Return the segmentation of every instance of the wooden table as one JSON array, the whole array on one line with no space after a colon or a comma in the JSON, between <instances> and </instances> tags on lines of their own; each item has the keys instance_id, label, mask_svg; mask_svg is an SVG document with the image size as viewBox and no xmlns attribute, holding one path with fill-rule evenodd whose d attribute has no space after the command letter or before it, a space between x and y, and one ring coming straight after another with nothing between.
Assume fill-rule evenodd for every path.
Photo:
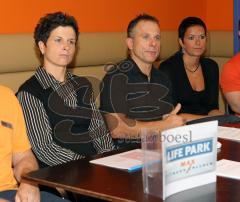
<instances>
[{"instance_id":1,"label":"wooden table","mask_svg":"<svg viewBox=\"0 0 240 202\"><path fill-rule=\"evenodd\" d=\"M46 168L32 172L23 177L23 179L43 185L46 185L52 187L60 187L69 191L110 201L163 201L156 197L149 195L143 193L142 176L141 170L131 173L125 171L92 164L86 159L84 160L78 160L65 164ZM196 188L168 197L167 202L176 201L216 201L220 202L235 201L240 201L240 181L227 178L218 177L216 185L212 184ZM218 154L218 160L223 158L231 160L240 161L240 143L221 139L219 140L222 144L222 148Z\"/></svg>"}]
</instances>

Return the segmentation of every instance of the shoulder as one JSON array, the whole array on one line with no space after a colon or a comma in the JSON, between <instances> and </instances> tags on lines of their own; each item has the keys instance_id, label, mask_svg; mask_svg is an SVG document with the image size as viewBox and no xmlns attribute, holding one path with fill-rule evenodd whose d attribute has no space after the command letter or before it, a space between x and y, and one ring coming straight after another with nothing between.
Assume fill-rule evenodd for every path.
<instances>
[{"instance_id":1,"label":"shoulder","mask_svg":"<svg viewBox=\"0 0 240 202\"><path fill-rule=\"evenodd\" d=\"M164 73L166 72L163 72L158 69L154 67L153 70L152 69L154 75L160 78L164 79L168 79L168 76Z\"/></svg>"},{"instance_id":2,"label":"shoulder","mask_svg":"<svg viewBox=\"0 0 240 202\"><path fill-rule=\"evenodd\" d=\"M236 91L239 91L240 87L240 53L239 53L236 55L227 62L223 67L220 77L220 83L222 90L224 93Z\"/></svg>"},{"instance_id":3,"label":"shoulder","mask_svg":"<svg viewBox=\"0 0 240 202\"><path fill-rule=\"evenodd\" d=\"M202 62L207 64L210 65L218 67L218 65L216 61L210 58L204 57L200 60L202 60Z\"/></svg>"},{"instance_id":4,"label":"shoulder","mask_svg":"<svg viewBox=\"0 0 240 202\"><path fill-rule=\"evenodd\" d=\"M82 76L72 75L72 79L71 77L70 81L75 83L78 84L82 85L86 85L86 84L91 86L91 80L90 82L91 78L86 76Z\"/></svg>"},{"instance_id":5,"label":"shoulder","mask_svg":"<svg viewBox=\"0 0 240 202\"><path fill-rule=\"evenodd\" d=\"M17 92L17 96L19 97L19 94L22 93L26 92L27 94L24 95L30 95L39 99L40 101L44 96L43 97L44 91L44 89L38 81L36 77L34 76L32 76L32 77L25 81L19 88Z\"/></svg>"},{"instance_id":6,"label":"shoulder","mask_svg":"<svg viewBox=\"0 0 240 202\"><path fill-rule=\"evenodd\" d=\"M103 81L105 81L109 80L113 77L120 74L128 74L133 69L136 64L130 59L126 59L124 60L123 60L117 63L108 64L105 69L106 74L105 75L103 79Z\"/></svg>"},{"instance_id":7,"label":"shoulder","mask_svg":"<svg viewBox=\"0 0 240 202\"><path fill-rule=\"evenodd\" d=\"M0 91L1 97L0 104L2 108L1 112L6 110L11 114L10 110L11 111L14 112L16 109L16 107L19 108L19 103L17 98L14 93L10 88L0 85Z\"/></svg>"},{"instance_id":8,"label":"shoulder","mask_svg":"<svg viewBox=\"0 0 240 202\"><path fill-rule=\"evenodd\" d=\"M230 59L226 64L240 64L240 53L237 54Z\"/></svg>"},{"instance_id":9,"label":"shoulder","mask_svg":"<svg viewBox=\"0 0 240 202\"><path fill-rule=\"evenodd\" d=\"M19 87L18 92L21 91L29 90L33 88L33 89L40 86L41 88L41 86L37 80L35 76L30 77L28 80L27 80Z\"/></svg>"},{"instance_id":10,"label":"shoulder","mask_svg":"<svg viewBox=\"0 0 240 202\"><path fill-rule=\"evenodd\" d=\"M14 92L9 88L5 86L1 85L0 86L0 93L2 98L10 97L8 98L12 97L15 97Z\"/></svg>"},{"instance_id":11,"label":"shoulder","mask_svg":"<svg viewBox=\"0 0 240 202\"><path fill-rule=\"evenodd\" d=\"M227 83L232 82L237 82L239 81L240 69L240 53L239 53L232 58L225 64L224 65L221 72L221 80L220 78L221 85L222 87L225 83L227 86Z\"/></svg>"},{"instance_id":12,"label":"shoulder","mask_svg":"<svg viewBox=\"0 0 240 202\"><path fill-rule=\"evenodd\" d=\"M153 72L155 79L156 80L161 84L168 86L170 85L170 82L169 77L166 73L159 70L160 69L153 68Z\"/></svg>"},{"instance_id":13,"label":"shoulder","mask_svg":"<svg viewBox=\"0 0 240 202\"><path fill-rule=\"evenodd\" d=\"M183 63L182 62L182 53L179 51L177 52L176 53L165 60L161 62L159 68L160 70L165 72L166 71L171 71L177 68L178 68L179 64Z\"/></svg>"},{"instance_id":14,"label":"shoulder","mask_svg":"<svg viewBox=\"0 0 240 202\"><path fill-rule=\"evenodd\" d=\"M89 97L87 98L90 98L91 95L94 94L94 93L92 85L95 85L97 81L92 78L85 76L80 76L72 75L71 79L69 79L70 84L73 86L78 96L84 96L88 95ZM67 84L66 84L64 85L69 85ZM99 83L98 84L99 86Z\"/></svg>"},{"instance_id":15,"label":"shoulder","mask_svg":"<svg viewBox=\"0 0 240 202\"><path fill-rule=\"evenodd\" d=\"M163 61L160 65L159 70L167 75L169 79L174 80L177 75L178 77L180 73L183 65L182 54L179 50L178 52L171 56L167 59Z\"/></svg>"},{"instance_id":16,"label":"shoulder","mask_svg":"<svg viewBox=\"0 0 240 202\"><path fill-rule=\"evenodd\" d=\"M5 86L1 85L0 86L1 95L2 93L5 94L13 94L13 91L9 88Z\"/></svg>"},{"instance_id":17,"label":"shoulder","mask_svg":"<svg viewBox=\"0 0 240 202\"><path fill-rule=\"evenodd\" d=\"M226 71L240 71L240 53L237 54L229 60L228 60L224 66L223 67L223 72Z\"/></svg>"},{"instance_id":18,"label":"shoulder","mask_svg":"<svg viewBox=\"0 0 240 202\"><path fill-rule=\"evenodd\" d=\"M179 51L177 52L166 59L164 60L163 61L160 65L161 66L165 64L173 64L182 60L182 53Z\"/></svg>"},{"instance_id":19,"label":"shoulder","mask_svg":"<svg viewBox=\"0 0 240 202\"><path fill-rule=\"evenodd\" d=\"M204 67L205 68L209 70L209 71L213 70L211 71L219 71L219 68L217 62L210 58L202 58L201 61L203 63Z\"/></svg>"}]
</instances>

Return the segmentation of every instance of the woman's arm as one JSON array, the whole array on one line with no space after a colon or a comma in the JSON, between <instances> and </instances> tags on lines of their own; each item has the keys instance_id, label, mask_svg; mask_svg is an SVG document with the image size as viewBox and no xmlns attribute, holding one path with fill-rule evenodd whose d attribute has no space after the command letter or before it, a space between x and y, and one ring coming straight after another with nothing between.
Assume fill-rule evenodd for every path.
<instances>
[{"instance_id":1,"label":"woman's arm","mask_svg":"<svg viewBox=\"0 0 240 202\"><path fill-rule=\"evenodd\" d=\"M106 126L103 118L100 112L96 107L93 97L93 95L90 101L91 105L93 111L91 121L89 128L89 133L93 140L93 144L95 149L96 149L97 153L102 153L108 151L110 151L114 149L114 145L112 139L112 138Z\"/></svg>"},{"instance_id":2,"label":"woman's arm","mask_svg":"<svg viewBox=\"0 0 240 202\"><path fill-rule=\"evenodd\" d=\"M69 161L81 158L85 157L80 155L79 155L70 150L65 148L58 145L53 141L52 134L52 129L50 126L47 114L41 101L30 94L26 92L18 92L18 98L23 109L25 119L27 127L27 132L34 152L39 160L50 166L63 163Z\"/></svg>"},{"instance_id":3,"label":"woman's arm","mask_svg":"<svg viewBox=\"0 0 240 202\"><path fill-rule=\"evenodd\" d=\"M223 114L223 113L219 111L219 68L216 62L212 60L210 60L208 64L206 64L208 68L207 77L208 75L208 80L207 84L209 85L205 86L209 89L206 89L208 93L207 93L206 97L208 100L208 115L219 115Z\"/></svg>"}]
</instances>

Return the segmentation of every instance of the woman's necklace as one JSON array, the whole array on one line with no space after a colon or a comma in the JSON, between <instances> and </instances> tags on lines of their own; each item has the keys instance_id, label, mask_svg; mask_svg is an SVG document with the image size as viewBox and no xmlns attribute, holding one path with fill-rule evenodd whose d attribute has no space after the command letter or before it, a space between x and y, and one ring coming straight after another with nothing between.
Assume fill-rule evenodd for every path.
<instances>
[{"instance_id":1,"label":"woman's necklace","mask_svg":"<svg viewBox=\"0 0 240 202\"><path fill-rule=\"evenodd\" d=\"M200 65L200 63L199 63L196 65L194 65L195 69L191 69L187 67L186 63L184 63L184 66L186 70L192 73L195 73L198 69Z\"/></svg>"}]
</instances>

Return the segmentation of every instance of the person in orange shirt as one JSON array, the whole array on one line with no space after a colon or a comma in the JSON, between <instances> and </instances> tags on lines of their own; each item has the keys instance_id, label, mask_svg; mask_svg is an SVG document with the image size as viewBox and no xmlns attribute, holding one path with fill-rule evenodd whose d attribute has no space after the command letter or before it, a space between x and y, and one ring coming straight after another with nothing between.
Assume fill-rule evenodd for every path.
<instances>
[{"instance_id":1,"label":"person in orange shirt","mask_svg":"<svg viewBox=\"0 0 240 202\"><path fill-rule=\"evenodd\" d=\"M220 79L220 83L222 91L226 99L232 110L236 113L240 114L240 53L239 53L236 55L225 64L221 73Z\"/></svg>"},{"instance_id":2,"label":"person in orange shirt","mask_svg":"<svg viewBox=\"0 0 240 202\"><path fill-rule=\"evenodd\" d=\"M62 199L56 196L49 193L44 192L40 194L39 190L37 186L31 185L21 181L21 177L25 174L31 171L38 169L38 165L36 160L31 150L31 146L27 137L23 115L22 110L18 101L13 92L9 89L5 87L0 85L0 92L1 96L0 103L1 108L0 111L0 166L1 170L0 175L0 198L1 200L5 199L10 201L23 202L39 202L41 197L41 201L63 201Z\"/></svg>"}]
</instances>

